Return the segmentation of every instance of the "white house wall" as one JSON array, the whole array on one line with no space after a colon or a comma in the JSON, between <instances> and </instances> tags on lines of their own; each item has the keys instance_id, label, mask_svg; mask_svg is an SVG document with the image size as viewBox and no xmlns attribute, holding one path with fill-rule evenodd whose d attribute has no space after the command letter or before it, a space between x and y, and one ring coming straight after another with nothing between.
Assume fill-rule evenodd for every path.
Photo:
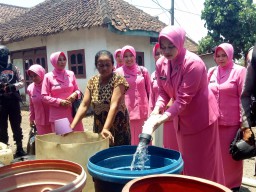
<instances>
[{"instance_id":1,"label":"white house wall","mask_svg":"<svg viewBox=\"0 0 256 192\"><path fill-rule=\"evenodd\" d=\"M207 68L208 69L214 66L216 66L216 64L213 58L213 54L206 54L204 55L200 55L201 58L204 62Z\"/></svg>"},{"instance_id":2,"label":"white house wall","mask_svg":"<svg viewBox=\"0 0 256 192\"><path fill-rule=\"evenodd\" d=\"M29 38L23 41L11 43L6 45L9 49L11 51L15 51L27 49L38 47L46 46L46 37L32 37L34 38ZM22 59L14 59L13 63L19 68L22 75L24 75L23 63ZM23 89L20 90L20 94L23 96L25 96L26 92L24 87ZM49 61L47 61L48 63L49 65ZM28 100L27 96L26 99Z\"/></svg>"},{"instance_id":3,"label":"white house wall","mask_svg":"<svg viewBox=\"0 0 256 192\"><path fill-rule=\"evenodd\" d=\"M144 52L144 62L145 66L149 71L151 73L155 70L155 66L152 54L153 45L150 44L149 37L129 36L125 35L121 35L108 32L106 36L108 49L109 50L113 53L117 48L121 48L126 45L130 45L134 47L137 52Z\"/></svg>"},{"instance_id":4,"label":"white house wall","mask_svg":"<svg viewBox=\"0 0 256 192\"><path fill-rule=\"evenodd\" d=\"M154 70L155 66L152 55L152 51L153 45L150 46L149 37L134 36L120 35L109 31L105 28L92 28L90 29L82 29L78 30L68 31L61 33L44 37L33 37L26 39L23 41L7 44L7 47L12 51L17 51L26 49L30 49L38 47L46 46L47 57L48 71L52 71L53 67L49 60L51 53L58 51L63 51L66 55L68 51L82 49L86 50L85 51L86 75L87 79L77 79L79 87L84 92L86 85L88 79L97 73L94 63L94 58L96 53L100 50L105 49L111 51L113 54L116 49L121 48L125 45L130 45L134 47L136 51L144 52L144 61L145 65L151 74ZM23 73L23 65L20 60L14 60L14 64L17 64ZM19 91L21 94L25 94L25 88Z\"/></svg>"}]
</instances>

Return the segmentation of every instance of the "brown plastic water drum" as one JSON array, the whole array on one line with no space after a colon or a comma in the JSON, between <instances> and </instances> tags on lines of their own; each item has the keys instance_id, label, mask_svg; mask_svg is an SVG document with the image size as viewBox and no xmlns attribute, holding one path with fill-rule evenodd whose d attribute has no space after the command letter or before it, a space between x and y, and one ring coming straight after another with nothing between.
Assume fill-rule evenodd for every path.
<instances>
[{"instance_id":1,"label":"brown plastic water drum","mask_svg":"<svg viewBox=\"0 0 256 192\"><path fill-rule=\"evenodd\" d=\"M141 177L136 179L132 180L125 185L122 191L123 192L168 192L172 191L183 192L203 192L201 191L210 192L232 192L230 189L224 186L214 182L205 179L194 177L181 175L169 174L161 174L157 175L153 175Z\"/></svg>"},{"instance_id":2,"label":"brown plastic water drum","mask_svg":"<svg viewBox=\"0 0 256 192\"><path fill-rule=\"evenodd\" d=\"M68 161L62 160L33 160L29 161L18 162L10 165L8 165L0 168L0 186L1 192L10 192L8 191L16 192L20 192L35 191L46 192L51 191L66 192L70 191L75 192L81 192L86 184L86 174L82 166L76 163Z\"/></svg>"},{"instance_id":3,"label":"brown plastic water drum","mask_svg":"<svg viewBox=\"0 0 256 192\"><path fill-rule=\"evenodd\" d=\"M55 133L42 135L37 135L35 140L36 156L36 160L43 159L59 159L71 161L77 163L83 167L85 171L87 176L86 185L83 191L86 192L93 192L95 191L93 182L92 177L88 174L86 166L89 158L97 152L109 147L109 139L103 139L100 134L94 133L90 131L85 132L73 132L65 136L57 135Z\"/></svg>"}]
</instances>

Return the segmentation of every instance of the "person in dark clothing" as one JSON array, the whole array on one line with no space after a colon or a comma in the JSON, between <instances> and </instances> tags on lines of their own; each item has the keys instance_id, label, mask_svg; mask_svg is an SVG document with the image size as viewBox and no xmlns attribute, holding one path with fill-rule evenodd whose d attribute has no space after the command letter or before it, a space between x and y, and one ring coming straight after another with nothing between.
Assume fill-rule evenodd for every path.
<instances>
[{"instance_id":1,"label":"person in dark clothing","mask_svg":"<svg viewBox=\"0 0 256 192\"><path fill-rule=\"evenodd\" d=\"M256 49L252 46L248 51L248 52L245 58L247 69L247 71L243 88L241 96L242 123L241 128L242 128L244 133L243 135L243 139L247 142L250 137L251 139L252 134L251 130L248 128L252 127L251 128L256 126L255 113L250 113L252 112L251 107L251 100L256 97L256 89L255 91L256 83ZM255 164L255 172L254 176L256 176L256 161Z\"/></svg>"},{"instance_id":2,"label":"person in dark clothing","mask_svg":"<svg viewBox=\"0 0 256 192\"><path fill-rule=\"evenodd\" d=\"M8 133L8 117L10 122L10 123L13 134L14 141L16 142L17 149L14 156L15 158L26 155L23 149L22 144L23 137L22 130L20 126L21 122L21 115L20 102L21 98L18 90L24 87L24 79L21 75L19 69L11 63L8 63L9 51L7 47L3 45L0 45L0 123L0 142L7 144L9 140Z\"/></svg>"}]
</instances>

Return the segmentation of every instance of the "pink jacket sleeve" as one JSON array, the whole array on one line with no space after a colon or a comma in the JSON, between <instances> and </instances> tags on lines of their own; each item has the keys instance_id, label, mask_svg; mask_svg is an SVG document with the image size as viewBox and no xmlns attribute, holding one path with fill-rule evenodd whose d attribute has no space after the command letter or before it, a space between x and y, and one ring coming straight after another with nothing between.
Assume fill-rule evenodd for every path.
<instances>
[{"instance_id":1,"label":"pink jacket sleeve","mask_svg":"<svg viewBox=\"0 0 256 192\"><path fill-rule=\"evenodd\" d=\"M197 93L199 89L199 85L201 84L201 78L203 73L203 69L202 65L198 65L198 61L194 60L188 65L185 68L183 75L183 79L181 83L178 88L177 95L172 106L168 108L165 112L168 116L174 116L178 115L181 111L183 111L186 106L190 103L192 99Z\"/></svg>"},{"instance_id":2,"label":"pink jacket sleeve","mask_svg":"<svg viewBox=\"0 0 256 192\"><path fill-rule=\"evenodd\" d=\"M207 76L208 84L210 80L210 79L214 72L217 68L216 66L214 67L213 67L208 70Z\"/></svg>"},{"instance_id":3,"label":"pink jacket sleeve","mask_svg":"<svg viewBox=\"0 0 256 192\"><path fill-rule=\"evenodd\" d=\"M147 94L148 92L148 97L149 97L151 90L151 80L150 75L147 69L145 67L145 70L144 75L146 76L144 76L146 84Z\"/></svg>"},{"instance_id":4,"label":"pink jacket sleeve","mask_svg":"<svg viewBox=\"0 0 256 192\"><path fill-rule=\"evenodd\" d=\"M147 69L148 68L146 68L142 66L140 66L143 76L145 81L146 91L148 95L148 99L149 99L151 90L151 80L150 75Z\"/></svg>"},{"instance_id":5,"label":"pink jacket sleeve","mask_svg":"<svg viewBox=\"0 0 256 192\"><path fill-rule=\"evenodd\" d=\"M245 79L246 73L247 71L245 67L243 67L241 71L241 74L239 75L238 82L238 90L239 98L241 98L241 96L242 92Z\"/></svg>"},{"instance_id":6,"label":"pink jacket sleeve","mask_svg":"<svg viewBox=\"0 0 256 192\"><path fill-rule=\"evenodd\" d=\"M241 101L243 88L244 84L247 71L248 70L244 67L241 71L241 74L239 75L238 82L238 93L240 100L239 98L240 113L240 122L242 122L242 108L241 110L242 106L242 102Z\"/></svg>"},{"instance_id":7,"label":"pink jacket sleeve","mask_svg":"<svg viewBox=\"0 0 256 192\"><path fill-rule=\"evenodd\" d=\"M157 100L155 104L156 107L157 105L160 109L164 109L168 103L168 102L170 99L169 95L166 92L163 88L160 82L161 80L159 79L163 77L160 76L162 75L161 70L162 66L163 68L167 66L163 66L165 65L169 65L163 61L165 61L165 59L166 58L162 57L159 59L158 60L156 64L158 67L156 69L156 73L158 76L157 80L158 88L158 96Z\"/></svg>"},{"instance_id":8,"label":"pink jacket sleeve","mask_svg":"<svg viewBox=\"0 0 256 192\"><path fill-rule=\"evenodd\" d=\"M155 76L155 72L153 72L151 76L151 83L150 81L151 90L149 96L149 105L148 114L150 114L154 108L156 99L155 96L156 98L156 94L153 87L154 80Z\"/></svg>"},{"instance_id":9,"label":"pink jacket sleeve","mask_svg":"<svg viewBox=\"0 0 256 192\"><path fill-rule=\"evenodd\" d=\"M173 117L176 116L183 111L193 98L198 92L200 88L201 80L203 74L205 70L205 66L201 65L200 61L195 60L192 58L188 59L185 64L184 62L184 67L181 69L179 81L173 81L173 86L175 90L176 88L176 96L173 103L171 107L168 108L165 112L169 117ZM163 105L164 104L165 105L169 102L170 98L160 86L159 89L159 93L160 99L158 99L159 103Z\"/></svg>"}]
</instances>

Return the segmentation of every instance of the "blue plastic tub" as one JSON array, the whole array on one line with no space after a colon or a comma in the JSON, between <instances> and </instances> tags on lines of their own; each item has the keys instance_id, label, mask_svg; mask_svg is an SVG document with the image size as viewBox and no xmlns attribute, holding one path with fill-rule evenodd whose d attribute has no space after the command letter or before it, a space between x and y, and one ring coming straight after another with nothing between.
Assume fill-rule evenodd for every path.
<instances>
[{"instance_id":1,"label":"blue plastic tub","mask_svg":"<svg viewBox=\"0 0 256 192\"><path fill-rule=\"evenodd\" d=\"M120 192L126 183L136 178L148 175L159 174L179 174L183 169L183 161L181 155L178 151L171 150L153 146L149 146L148 149L149 161L147 161L145 165L146 169L142 170L131 171L130 168L134 153L136 152L137 146L119 146L117 147L112 147L101 151L90 157L87 165L88 171L93 178L95 188L95 192L111 191L112 192Z\"/></svg>"}]
</instances>

